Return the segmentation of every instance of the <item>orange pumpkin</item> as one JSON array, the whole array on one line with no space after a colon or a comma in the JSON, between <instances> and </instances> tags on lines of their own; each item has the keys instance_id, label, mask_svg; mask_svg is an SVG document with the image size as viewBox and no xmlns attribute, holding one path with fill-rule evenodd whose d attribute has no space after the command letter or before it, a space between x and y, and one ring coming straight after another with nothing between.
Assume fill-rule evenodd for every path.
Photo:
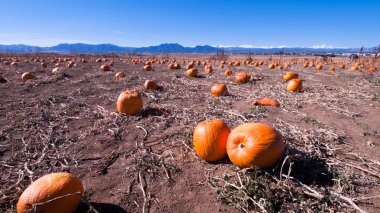
<instances>
[{"instance_id":1,"label":"orange pumpkin","mask_svg":"<svg viewBox=\"0 0 380 213\"><path fill-rule=\"evenodd\" d=\"M224 74L226 76L231 76L232 75L232 71L228 69L227 69Z\"/></svg>"},{"instance_id":2,"label":"orange pumpkin","mask_svg":"<svg viewBox=\"0 0 380 213\"><path fill-rule=\"evenodd\" d=\"M211 91L212 96L223 96L227 94L227 88L225 84L214 84L216 85L212 86Z\"/></svg>"},{"instance_id":3,"label":"orange pumpkin","mask_svg":"<svg viewBox=\"0 0 380 213\"><path fill-rule=\"evenodd\" d=\"M244 83L249 82L247 81L251 78L250 77L246 72L238 72L235 77L235 82L238 83Z\"/></svg>"},{"instance_id":4,"label":"orange pumpkin","mask_svg":"<svg viewBox=\"0 0 380 213\"><path fill-rule=\"evenodd\" d=\"M252 105L257 106L257 105L266 106L271 106L280 107L280 103L276 100L275 99L263 98L264 99L257 100L252 103Z\"/></svg>"},{"instance_id":5,"label":"orange pumpkin","mask_svg":"<svg viewBox=\"0 0 380 213\"><path fill-rule=\"evenodd\" d=\"M329 67L329 70L333 72L334 70L335 72L335 68L336 67L333 66Z\"/></svg>"},{"instance_id":6,"label":"orange pumpkin","mask_svg":"<svg viewBox=\"0 0 380 213\"><path fill-rule=\"evenodd\" d=\"M150 65L146 65L142 68L146 71L151 71L152 70L152 66Z\"/></svg>"},{"instance_id":7,"label":"orange pumpkin","mask_svg":"<svg viewBox=\"0 0 380 213\"><path fill-rule=\"evenodd\" d=\"M125 73L121 71L120 71L116 73L115 74L115 78L116 80L120 80L120 79L125 77Z\"/></svg>"},{"instance_id":8,"label":"orange pumpkin","mask_svg":"<svg viewBox=\"0 0 380 213\"><path fill-rule=\"evenodd\" d=\"M168 67L168 69L174 69L174 64L169 64Z\"/></svg>"},{"instance_id":9,"label":"orange pumpkin","mask_svg":"<svg viewBox=\"0 0 380 213\"><path fill-rule=\"evenodd\" d=\"M150 80L146 80L144 84L144 88L147 90L155 90L159 87L158 86L154 81Z\"/></svg>"},{"instance_id":10,"label":"orange pumpkin","mask_svg":"<svg viewBox=\"0 0 380 213\"><path fill-rule=\"evenodd\" d=\"M101 66L101 70L104 71L110 71L111 70L109 64L104 64Z\"/></svg>"},{"instance_id":11,"label":"orange pumpkin","mask_svg":"<svg viewBox=\"0 0 380 213\"><path fill-rule=\"evenodd\" d=\"M345 69L345 64L341 64L340 66L339 64L340 69Z\"/></svg>"},{"instance_id":12,"label":"orange pumpkin","mask_svg":"<svg viewBox=\"0 0 380 213\"><path fill-rule=\"evenodd\" d=\"M287 87L287 91L292 92L297 92L301 90L302 88L302 81L300 79L296 78L297 79L293 79L289 81L288 82Z\"/></svg>"},{"instance_id":13,"label":"orange pumpkin","mask_svg":"<svg viewBox=\"0 0 380 213\"><path fill-rule=\"evenodd\" d=\"M181 68L180 64L176 63L174 65L174 69L181 69Z\"/></svg>"},{"instance_id":14,"label":"orange pumpkin","mask_svg":"<svg viewBox=\"0 0 380 213\"><path fill-rule=\"evenodd\" d=\"M21 195L18 201L17 206L17 212L19 213L32 212L32 205L45 202L61 196L72 194L72 195L54 200L41 205L37 205L34 212L44 212L67 213L74 213L81 199L81 196L84 192L83 184L78 177L72 174L68 173L52 173L41 177L32 183ZM80 194L74 194L78 192Z\"/></svg>"},{"instance_id":15,"label":"orange pumpkin","mask_svg":"<svg viewBox=\"0 0 380 213\"><path fill-rule=\"evenodd\" d=\"M227 139L230 133L230 129L222 120L216 119L217 120L206 121L200 122L194 130L193 137L194 148L198 156L205 160L210 162L224 159L227 154L226 149L226 145Z\"/></svg>"},{"instance_id":16,"label":"orange pumpkin","mask_svg":"<svg viewBox=\"0 0 380 213\"><path fill-rule=\"evenodd\" d=\"M195 64L191 63L187 65L186 68L186 69L190 69L194 67L194 65Z\"/></svg>"},{"instance_id":17,"label":"orange pumpkin","mask_svg":"<svg viewBox=\"0 0 380 213\"><path fill-rule=\"evenodd\" d=\"M187 70L186 73L189 77L196 77L198 74L198 70L195 68L194 68Z\"/></svg>"},{"instance_id":18,"label":"orange pumpkin","mask_svg":"<svg viewBox=\"0 0 380 213\"><path fill-rule=\"evenodd\" d=\"M268 69L274 69L275 68L275 64L273 63L272 63L268 65Z\"/></svg>"},{"instance_id":19,"label":"orange pumpkin","mask_svg":"<svg viewBox=\"0 0 380 213\"><path fill-rule=\"evenodd\" d=\"M267 168L273 166L283 153L285 145L284 145L281 134L269 125L260 123L247 123L239 126L232 130L228 137L226 147L227 153L232 163L241 169L246 168L252 167Z\"/></svg>"},{"instance_id":20,"label":"orange pumpkin","mask_svg":"<svg viewBox=\"0 0 380 213\"><path fill-rule=\"evenodd\" d=\"M35 79L35 77L32 73L28 72L26 72L22 74L21 77L22 81L25 82L29 80Z\"/></svg>"},{"instance_id":21,"label":"orange pumpkin","mask_svg":"<svg viewBox=\"0 0 380 213\"><path fill-rule=\"evenodd\" d=\"M213 69L211 65L207 65L204 67L204 71L209 74L212 73Z\"/></svg>"},{"instance_id":22,"label":"orange pumpkin","mask_svg":"<svg viewBox=\"0 0 380 213\"><path fill-rule=\"evenodd\" d=\"M293 79L298 78L298 74L292 71L288 72L283 76L283 78L286 82L287 81Z\"/></svg>"},{"instance_id":23,"label":"orange pumpkin","mask_svg":"<svg viewBox=\"0 0 380 213\"><path fill-rule=\"evenodd\" d=\"M317 70L322 70L323 66L322 64L318 64L316 67Z\"/></svg>"},{"instance_id":24,"label":"orange pumpkin","mask_svg":"<svg viewBox=\"0 0 380 213\"><path fill-rule=\"evenodd\" d=\"M119 95L117 102L117 109L119 113L123 113L127 115L134 115L140 112L143 106L143 102L142 98L138 92L136 91L132 91L126 90Z\"/></svg>"},{"instance_id":25,"label":"orange pumpkin","mask_svg":"<svg viewBox=\"0 0 380 213\"><path fill-rule=\"evenodd\" d=\"M358 70L358 66L355 65L351 67L351 71L357 71Z\"/></svg>"}]
</instances>

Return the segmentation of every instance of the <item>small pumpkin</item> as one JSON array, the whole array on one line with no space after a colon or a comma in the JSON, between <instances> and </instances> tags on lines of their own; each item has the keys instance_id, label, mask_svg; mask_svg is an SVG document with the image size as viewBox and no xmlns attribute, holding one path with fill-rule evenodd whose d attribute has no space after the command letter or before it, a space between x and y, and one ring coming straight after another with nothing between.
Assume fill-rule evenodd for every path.
<instances>
[{"instance_id":1,"label":"small pumpkin","mask_svg":"<svg viewBox=\"0 0 380 213\"><path fill-rule=\"evenodd\" d=\"M232 130L227 140L226 147L227 153L232 163L241 169L253 167L266 168L273 166L281 156L283 153L285 145L284 145L281 134L277 131L271 126L266 124L260 123L247 123L239 126Z\"/></svg>"},{"instance_id":2,"label":"small pumpkin","mask_svg":"<svg viewBox=\"0 0 380 213\"><path fill-rule=\"evenodd\" d=\"M116 73L115 74L115 78L116 80L120 80L120 79L125 77L125 73L121 71L120 71Z\"/></svg>"},{"instance_id":3,"label":"small pumpkin","mask_svg":"<svg viewBox=\"0 0 380 213\"><path fill-rule=\"evenodd\" d=\"M357 71L359 69L358 66L355 65L351 67L351 71Z\"/></svg>"},{"instance_id":4,"label":"small pumpkin","mask_svg":"<svg viewBox=\"0 0 380 213\"><path fill-rule=\"evenodd\" d=\"M104 71L110 71L111 70L109 64L104 64L101 66L101 70Z\"/></svg>"},{"instance_id":5,"label":"small pumpkin","mask_svg":"<svg viewBox=\"0 0 380 213\"><path fill-rule=\"evenodd\" d=\"M175 63L174 65L174 69L181 69L181 67L179 63Z\"/></svg>"},{"instance_id":6,"label":"small pumpkin","mask_svg":"<svg viewBox=\"0 0 380 213\"><path fill-rule=\"evenodd\" d=\"M32 212L32 204L42 203L46 202L47 203L36 206L34 213L35 212L44 212L67 213L74 213L81 199L81 194L82 196L84 192L84 188L82 183L78 177L72 174L68 173L52 173L41 177L35 181L29 186L26 189L21 195L18 201L17 206L17 212L19 213ZM52 199L59 197L71 194L72 195L54 200ZM54 201L45 202L50 200Z\"/></svg>"},{"instance_id":7,"label":"small pumpkin","mask_svg":"<svg viewBox=\"0 0 380 213\"><path fill-rule=\"evenodd\" d=\"M146 71L151 71L152 70L152 66L150 65L146 65L142 68Z\"/></svg>"},{"instance_id":8,"label":"small pumpkin","mask_svg":"<svg viewBox=\"0 0 380 213\"><path fill-rule=\"evenodd\" d=\"M168 67L168 69L175 69L174 66L174 64L169 64Z\"/></svg>"},{"instance_id":9,"label":"small pumpkin","mask_svg":"<svg viewBox=\"0 0 380 213\"><path fill-rule=\"evenodd\" d=\"M35 79L35 77L32 73L28 72L26 72L22 74L21 77L22 81L25 82L29 80Z\"/></svg>"},{"instance_id":10,"label":"small pumpkin","mask_svg":"<svg viewBox=\"0 0 380 213\"><path fill-rule=\"evenodd\" d=\"M140 112L143 106L143 102L142 98L138 92L136 91L132 91L126 90L120 94L117 100L117 110L120 114L121 113L128 115L135 115Z\"/></svg>"},{"instance_id":11,"label":"small pumpkin","mask_svg":"<svg viewBox=\"0 0 380 213\"><path fill-rule=\"evenodd\" d=\"M269 106L280 107L280 103L276 100L275 99L263 98L264 99L257 100L252 103L252 105L256 106L258 105L265 106Z\"/></svg>"},{"instance_id":12,"label":"small pumpkin","mask_svg":"<svg viewBox=\"0 0 380 213\"><path fill-rule=\"evenodd\" d=\"M330 66L329 69L330 71L334 72L335 71L335 67L334 66Z\"/></svg>"},{"instance_id":13,"label":"small pumpkin","mask_svg":"<svg viewBox=\"0 0 380 213\"><path fill-rule=\"evenodd\" d=\"M287 87L287 91L292 92L297 92L301 90L302 88L302 81L298 78L294 79L293 79L289 81L288 82Z\"/></svg>"},{"instance_id":14,"label":"small pumpkin","mask_svg":"<svg viewBox=\"0 0 380 213\"><path fill-rule=\"evenodd\" d=\"M272 63L268 65L268 69L274 69L275 68L275 64L273 63Z\"/></svg>"},{"instance_id":15,"label":"small pumpkin","mask_svg":"<svg viewBox=\"0 0 380 213\"><path fill-rule=\"evenodd\" d=\"M224 74L226 76L230 76L234 73L229 69L227 69Z\"/></svg>"},{"instance_id":16,"label":"small pumpkin","mask_svg":"<svg viewBox=\"0 0 380 213\"><path fill-rule=\"evenodd\" d=\"M235 82L238 83L242 83L240 84L248 82L250 78L250 74L249 76L246 72L238 72L235 77Z\"/></svg>"},{"instance_id":17,"label":"small pumpkin","mask_svg":"<svg viewBox=\"0 0 380 213\"><path fill-rule=\"evenodd\" d=\"M342 64L340 65L339 66L340 69L345 69L345 64Z\"/></svg>"},{"instance_id":18,"label":"small pumpkin","mask_svg":"<svg viewBox=\"0 0 380 213\"><path fill-rule=\"evenodd\" d=\"M191 63L187 65L186 68L186 69L190 69L194 67L194 63Z\"/></svg>"},{"instance_id":19,"label":"small pumpkin","mask_svg":"<svg viewBox=\"0 0 380 213\"><path fill-rule=\"evenodd\" d=\"M48 64L46 63L41 63L42 68L47 68Z\"/></svg>"},{"instance_id":20,"label":"small pumpkin","mask_svg":"<svg viewBox=\"0 0 380 213\"><path fill-rule=\"evenodd\" d=\"M292 71L288 72L287 71L285 75L283 75L283 79L286 81L293 79L298 78L298 74Z\"/></svg>"},{"instance_id":21,"label":"small pumpkin","mask_svg":"<svg viewBox=\"0 0 380 213\"><path fill-rule=\"evenodd\" d=\"M57 74L62 73L62 69L58 67L57 67L53 69L52 72L53 74Z\"/></svg>"},{"instance_id":22,"label":"small pumpkin","mask_svg":"<svg viewBox=\"0 0 380 213\"><path fill-rule=\"evenodd\" d=\"M212 96L222 96L226 95L228 91L226 85L224 84L216 84L212 86L211 91Z\"/></svg>"},{"instance_id":23,"label":"small pumpkin","mask_svg":"<svg viewBox=\"0 0 380 213\"><path fill-rule=\"evenodd\" d=\"M317 65L316 68L318 70L322 70L323 66L321 63Z\"/></svg>"},{"instance_id":24,"label":"small pumpkin","mask_svg":"<svg viewBox=\"0 0 380 213\"><path fill-rule=\"evenodd\" d=\"M204 67L204 71L209 74L212 73L213 69L211 65L207 65Z\"/></svg>"},{"instance_id":25,"label":"small pumpkin","mask_svg":"<svg viewBox=\"0 0 380 213\"><path fill-rule=\"evenodd\" d=\"M216 119L217 120L205 121L198 124L194 130L193 136L193 140L194 148L198 156L205 160L210 162L224 159L227 155L226 149L226 145L227 139L230 133L230 129L222 120Z\"/></svg>"},{"instance_id":26,"label":"small pumpkin","mask_svg":"<svg viewBox=\"0 0 380 213\"><path fill-rule=\"evenodd\" d=\"M193 68L186 71L187 76L191 77L195 77L198 76L198 72L197 68Z\"/></svg>"},{"instance_id":27,"label":"small pumpkin","mask_svg":"<svg viewBox=\"0 0 380 213\"><path fill-rule=\"evenodd\" d=\"M158 86L153 80L146 80L144 84L144 88L147 90L155 90L159 87Z\"/></svg>"}]
</instances>

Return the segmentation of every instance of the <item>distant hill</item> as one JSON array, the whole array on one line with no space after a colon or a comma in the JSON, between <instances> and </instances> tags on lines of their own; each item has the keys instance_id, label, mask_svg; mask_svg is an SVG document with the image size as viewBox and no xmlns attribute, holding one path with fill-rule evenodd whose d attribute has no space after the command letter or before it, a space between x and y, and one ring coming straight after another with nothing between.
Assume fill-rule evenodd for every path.
<instances>
[{"instance_id":1,"label":"distant hill","mask_svg":"<svg viewBox=\"0 0 380 213\"><path fill-rule=\"evenodd\" d=\"M24 45L0 45L0 52L45 52L68 53L213 53L217 52L219 48L207 45L191 47L184 47L176 43L166 43L155 46L141 47L138 48L134 47L123 47L111 44L96 44L98 45L80 43L70 44L65 43L50 47L43 47ZM230 53L276 53L283 51L286 53L335 53L358 52L361 48L308 48L296 47L274 48L255 48L233 47L228 47L223 49ZM374 47L370 48L364 48L364 52L372 51Z\"/></svg>"}]
</instances>

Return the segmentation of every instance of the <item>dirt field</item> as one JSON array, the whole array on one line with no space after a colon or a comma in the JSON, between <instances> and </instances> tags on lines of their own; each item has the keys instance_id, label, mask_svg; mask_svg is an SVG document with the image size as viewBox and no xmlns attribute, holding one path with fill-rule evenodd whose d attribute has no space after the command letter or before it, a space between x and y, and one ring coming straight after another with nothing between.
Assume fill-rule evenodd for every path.
<instances>
[{"instance_id":1,"label":"dirt field","mask_svg":"<svg viewBox=\"0 0 380 213\"><path fill-rule=\"evenodd\" d=\"M76 67L66 68L67 61L59 63L65 74L52 74L53 65L50 56L41 56L48 64L48 68L43 69L39 62L34 62L32 56L20 57L17 66L5 65L3 61L12 61L12 58L3 58L0 64L0 73L8 82L0 84L0 212L13 212L19 196L30 183L43 175L53 172L67 171L79 176L85 186L86 200L99 212L243 212L247 211L288 212L355 212L355 206L369 212L380 212L380 76L378 71L370 75L365 71L351 71L350 66L330 72L327 65L319 71L312 67L302 68L302 64L295 64L290 69L278 70L268 70L266 64L255 68L251 65L228 66L218 70L219 62L211 63L215 71L210 75L202 71L203 66L197 66L201 77L191 78L185 75L186 69L169 70L166 64L153 63L153 71L143 71L143 63L133 64L129 59L113 58L114 65L109 73L100 70L101 63L94 62L97 57L85 56L89 63L76 62ZM228 160L211 164L197 157L193 149L192 134L195 127L201 120L222 118L232 129L242 123L263 122L273 126L282 133L286 144L285 154L274 168L265 170L255 169L239 170ZM132 88L138 89L144 100L144 109L136 116L121 116L116 110L116 99L123 90ZM303 92L291 93L286 91L282 75L289 70L296 71L303 81ZM226 68L231 68L235 75L238 70L247 71L255 80L245 84L234 84L234 75L226 78L223 74ZM282 107L255 107L250 104L259 98L275 98L281 103ZM230 94L222 97L211 97L209 88L216 83L225 83ZM143 85L146 79L154 80L162 87L157 91L145 91ZM28 71L35 74L36 79L23 83L20 79L21 74ZM126 77L120 80L115 80L115 71L125 71ZM77 212L86 212L89 206L82 202ZM182 68L187 65L180 60Z\"/></svg>"}]
</instances>

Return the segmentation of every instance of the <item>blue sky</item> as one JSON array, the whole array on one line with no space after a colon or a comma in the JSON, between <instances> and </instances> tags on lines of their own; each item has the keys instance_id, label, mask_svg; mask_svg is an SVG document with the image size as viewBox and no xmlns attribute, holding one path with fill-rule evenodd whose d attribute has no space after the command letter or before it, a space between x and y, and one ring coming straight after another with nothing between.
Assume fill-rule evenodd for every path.
<instances>
[{"instance_id":1,"label":"blue sky","mask_svg":"<svg viewBox=\"0 0 380 213\"><path fill-rule=\"evenodd\" d=\"M55 45L61 43L89 43L93 44L106 43L136 47L154 45L165 43L178 43L185 46L205 45L270 47L279 46L293 46L306 47L319 46L350 47L372 47L380 44L380 1L372 0L328 0L324 1L308 0L266 0L196 0L192 1L178 0L118 0L0 0L0 44L25 44L45 46Z\"/></svg>"}]
</instances>

